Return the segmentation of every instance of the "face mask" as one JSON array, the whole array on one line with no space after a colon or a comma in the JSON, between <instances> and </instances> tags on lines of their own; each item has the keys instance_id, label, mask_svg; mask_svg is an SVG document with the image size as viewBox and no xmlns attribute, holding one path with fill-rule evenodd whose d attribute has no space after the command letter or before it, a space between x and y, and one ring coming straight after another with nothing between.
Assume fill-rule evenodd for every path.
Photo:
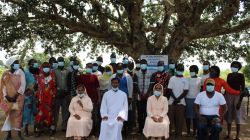
<instances>
[{"instance_id":1,"label":"face mask","mask_svg":"<svg viewBox=\"0 0 250 140\"><path fill-rule=\"evenodd\" d=\"M239 69L235 67L231 67L231 71L234 73L237 73Z\"/></svg>"},{"instance_id":2,"label":"face mask","mask_svg":"<svg viewBox=\"0 0 250 140\"><path fill-rule=\"evenodd\" d=\"M74 61L70 61L70 66L73 66Z\"/></svg>"},{"instance_id":3,"label":"face mask","mask_svg":"<svg viewBox=\"0 0 250 140\"><path fill-rule=\"evenodd\" d=\"M118 75L119 74L123 74L123 71L125 70L117 70Z\"/></svg>"},{"instance_id":4,"label":"face mask","mask_svg":"<svg viewBox=\"0 0 250 140\"><path fill-rule=\"evenodd\" d=\"M184 75L183 74L183 71L176 71L176 74L180 76Z\"/></svg>"},{"instance_id":5,"label":"face mask","mask_svg":"<svg viewBox=\"0 0 250 140\"><path fill-rule=\"evenodd\" d=\"M123 62L123 64L128 64L128 59L124 59Z\"/></svg>"},{"instance_id":6,"label":"face mask","mask_svg":"<svg viewBox=\"0 0 250 140\"><path fill-rule=\"evenodd\" d=\"M161 72L164 70L164 66L158 66L158 71Z\"/></svg>"},{"instance_id":7,"label":"face mask","mask_svg":"<svg viewBox=\"0 0 250 140\"><path fill-rule=\"evenodd\" d=\"M154 95L158 97L162 94L161 93L160 91L154 91Z\"/></svg>"},{"instance_id":8,"label":"face mask","mask_svg":"<svg viewBox=\"0 0 250 140\"><path fill-rule=\"evenodd\" d=\"M85 96L84 95L83 93L79 94L80 93L76 94L79 95L77 96L81 98Z\"/></svg>"},{"instance_id":9,"label":"face mask","mask_svg":"<svg viewBox=\"0 0 250 140\"><path fill-rule=\"evenodd\" d=\"M194 72L190 72L190 76L192 77L196 75L196 73Z\"/></svg>"},{"instance_id":10,"label":"face mask","mask_svg":"<svg viewBox=\"0 0 250 140\"><path fill-rule=\"evenodd\" d=\"M86 73L92 73L92 69L90 68L86 68Z\"/></svg>"},{"instance_id":11,"label":"face mask","mask_svg":"<svg viewBox=\"0 0 250 140\"><path fill-rule=\"evenodd\" d=\"M136 64L136 68L140 68L140 64Z\"/></svg>"},{"instance_id":12,"label":"face mask","mask_svg":"<svg viewBox=\"0 0 250 140\"><path fill-rule=\"evenodd\" d=\"M14 64L13 67L14 70L18 70L20 67L20 65L18 64Z\"/></svg>"},{"instance_id":13,"label":"face mask","mask_svg":"<svg viewBox=\"0 0 250 140\"><path fill-rule=\"evenodd\" d=\"M49 73L50 72L50 68L43 68L43 70L45 73Z\"/></svg>"},{"instance_id":14,"label":"face mask","mask_svg":"<svg viewBox=\"0 0 250 140\"><path fill-rule=\"evenodd\" d=\"M34 63L33 66L33 68L39 68L39 64L38 63Z\"/></svg>"},{"instance_id":15,"label":"face mask","mask_svg":"<svg viewBox=\"0 0 250 140\"><path fill-rule=\"evenodd\" d=\"M141 63L140 68L143 70L147 69L147 64L142 64Z\"/></svg>"},{"instance_id":16,"label":"face mask","mask_svg":"<svg viewBox=\"0 0 250 140\"><path fill-rule=\"evenodd\" d=\"M205 71L209 70L209 65L203 65L203 70L207 70Z\"/></svg>"},{"instance_id":17,"label":"face mask","mask_svg":"<svg viewBox=\"0 0 250 140\"><path fill-rule=\"evenodd\" d=\"M113 88L112 86L112 90L115 92L117 92L119 88L117 87L118 88Z\"/></svg>"},{"instance_id":18,"label":"face mask","mask_svg":"<svg viewBox=\"0 0 250 140\"><path fill-rule=\"evenodd\" d=\"M58 66L61 67L65 66L64 65L64 62L58 62Z\"/></svg>"},{"instance_id":19,"label":"face mask","mask_svg":"<svg viewBox=\"0 0 250 140\"><path fill-rule=\"evenodd\" d=\"M109 71L105 73L110 76L113 74L111 73L113 72Z\"/></svg>"},{"instance_id":20,"label":"face mask","mask_svg":"<svg viewBox=\"0 0 250 140\"><path fill-rule=\"evenodd\" d=\"M53 69L57 69L58 67L58 63L53 63L52 65Z\"/></svg>"},{"instance_id":21,"label":"face mask","mask_svg":"<svg viewBox=\"0 0 250 140\"><path fill-rule=\"evenodd\" d=\"M93 66L93 71L97 71L98 70L98 66Z\"/></svg>"},{"instance_id":22,"label":"face mask","mask_svg":"<svg viewBox=\"0 0 250 140\"><path fill-rule=\"evenodd\" d=\"M74 65L73 68L74 70L78 70L79 69L79 65Z\"/></svg>"},{"instance_id":23,"label":"face mask","mask_svg":"<svg viewBox=\"0 0 250 140\"><path fill-rule=\"evenodd\" d=\"M169 68L171 69L175 69L175 64L169 64Z\"/></svg>"},{"instance_id":24,"label":"face mask","mask_svg":"<svg viewBox=\"0 0 250 140\"><path fill-rule=\"evenodd\" d=\"M207 92L213 92L215 87L216 86L211 85L207 85L206 88Z\"/></svg>"},{"instance_id":25,"label":"face mask","mask_svg":"<svg viewBox=\"0 0 250 140\"><path fill-rule=\"evenodd\" d=\"M210 78L216 78L217 77L216 73L210 73L209 76L210 74Z\"/></svg>"},{"instance_id":26,"label":"face mask","mask_svg":"<svg viewBox=\"0 0 250 140\"><path fill-rule=\"evenodd\" d=\"M111 58L111 63L116 63L116 58Z\"/></svg>"},{"instance_id":27,"label":"face mask","mask_svg":"<svg viewBox=\"0 0 250 140\"><path fill-rule=\"evenodd\" d=\"M97 63L99 66L102 65L102 62L98 61L97 62Z\"/></svg>"}]
</instances>

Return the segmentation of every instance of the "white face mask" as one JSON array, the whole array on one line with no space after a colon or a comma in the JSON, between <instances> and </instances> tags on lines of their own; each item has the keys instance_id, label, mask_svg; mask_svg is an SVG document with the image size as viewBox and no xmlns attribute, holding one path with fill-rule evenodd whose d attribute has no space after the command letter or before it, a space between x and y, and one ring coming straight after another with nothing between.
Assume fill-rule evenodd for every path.
<instances>
[{"instance_id":1,"label":"white face mask","mask_svg":"<svg viewBox=\"0 0 250 140\"><path fill-rule=\"evenodd\" d=\"M85 96L84 92L83 94L77 94L79 98L80 97L81 98Z\"/></svg>"}]
</instances>

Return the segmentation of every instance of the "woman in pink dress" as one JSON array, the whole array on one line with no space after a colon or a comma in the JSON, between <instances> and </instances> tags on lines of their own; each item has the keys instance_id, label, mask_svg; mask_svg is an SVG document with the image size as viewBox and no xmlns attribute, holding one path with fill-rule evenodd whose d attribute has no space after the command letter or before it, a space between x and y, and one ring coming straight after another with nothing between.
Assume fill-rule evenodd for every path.
<instances>
[{"instance_id":1,"label":"woman in pink dress","mask_svg":"<svg viewBox=\"0 0 250 140\"><path fill-rule=\"evenodd\" d=\"M91 113L93 109L93 105L91 100L89 96L87 94L84 85L78 85L77 88L77 96L73 97L70 104L69 109L70 115L71 113L69 120L68 118L68 123L67 127L66 136L68 138L72 138L75 140L80 140L83 138L88 137L90 133L92 128L92 124Z\"/></svg>"},{"instance_id":2,"label":"woman in pink dress","mask_svg":"<svg viewBox=\"0 0 250 140\"><path fill-rule=\"evenodd\" d=\"M152 138L161 139L168 139L169 137L169 123L170 125L169 119L167 115L168 111L168 102L167 98L163 96L163 86L159 83L154 86L153 93L153 94L155 94L148 98L147 105L147 116L145 124L143 131L144 135L149 139L154 139Z\"/></svg>"}]
</instances>

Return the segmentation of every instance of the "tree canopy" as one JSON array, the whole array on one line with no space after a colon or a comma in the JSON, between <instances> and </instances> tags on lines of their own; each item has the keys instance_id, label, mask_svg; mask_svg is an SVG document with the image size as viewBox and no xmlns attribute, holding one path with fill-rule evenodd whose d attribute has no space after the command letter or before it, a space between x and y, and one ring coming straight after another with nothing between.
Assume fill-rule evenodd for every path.
<instances>
[{"instance_id":1,"label":"tree canopy","mask_svg":"<svg viewBox=\"0 0 250 140\"><path fill-rule=\"evenodd\" d=\"M249 0L2 0L0 19L0 46L10 52L17 52L20 42L25 41L39 41L44 49L46 53L64 53L69 49L74 52L91 48L96 54L99 49L116 49L137 59L141 54L168 54L170 58L176 61L182 57L198 55L201 60L207 59L211 60L228 59L236 59L240 57L244 57L249 53L250 21L250 4Z\"/></svg>"}]
</instances>

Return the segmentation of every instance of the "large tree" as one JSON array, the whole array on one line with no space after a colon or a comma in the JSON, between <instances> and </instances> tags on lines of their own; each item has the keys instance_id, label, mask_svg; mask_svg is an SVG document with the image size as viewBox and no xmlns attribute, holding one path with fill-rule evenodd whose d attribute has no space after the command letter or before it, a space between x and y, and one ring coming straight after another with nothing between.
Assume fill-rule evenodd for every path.
<instances>
[{"instance_id":1,"label":"large tree","mask_svg":"<svg viewBox=\"0 0 250 140\"><path fill-rule=\"evenodd\" d=\"M64 52L69 48L73 51L77 51L89 47L96 51L96 47L114 48L137 59L141 54L168 54L170 58L176 61L182 56L199 55L201 59L207 59L207 56L212 56L208 59L227 58L237 58L245 55L250 52L247 48L249 43L250 11L250 4L249 0L2 0L2 7L0 15L0 46L10 52L21 42L28 39L39 40L47 53L50 52Z\"/></svg>"}]
</instances>

